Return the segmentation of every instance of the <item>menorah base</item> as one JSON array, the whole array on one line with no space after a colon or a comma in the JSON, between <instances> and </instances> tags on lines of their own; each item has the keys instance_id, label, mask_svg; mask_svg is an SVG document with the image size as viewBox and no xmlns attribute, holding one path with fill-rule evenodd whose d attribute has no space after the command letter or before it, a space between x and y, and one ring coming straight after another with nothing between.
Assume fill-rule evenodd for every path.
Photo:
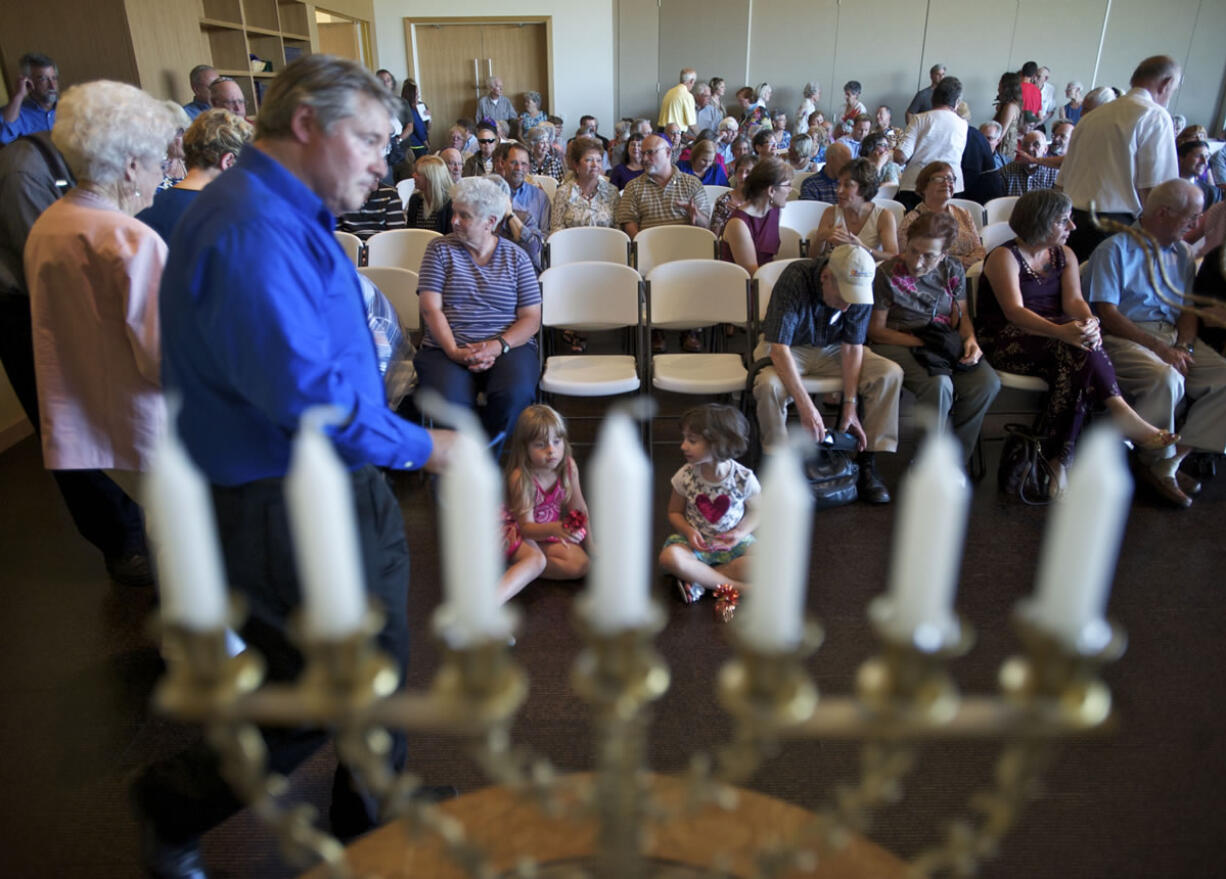
<instances>
[{"instance_id":1,"label":"menorah base","mask_svg":"<svg viewBox=\"0 0 1226 879\"><path fill-rule=\"evenodd\" d=\"M814 813L770 796L736 787L736 804L727 810L712 806L690 812L684 808L690 786L684 777L648 774L652 795L676 818L651 827L643 855L652 879L712 876L719 868L724 876L749 877L755 874L755 853L773 842L792 842L813 819ZM579 804L564 810L566 817L551 818L507 787L490 787L439 805L440 811L461 821L469 840L483 847L493 875L511 877L526 857L538 863L538 876L556 879L594 876L598 828L592 819L581 817ZM470 879L465 872L449 860L439 838L426 834L414 840L395 822L365 836L346 850L354 874L379 876L385 879ZM822 857L813 868L783 874L824 879L906 879L905 862L865 838L850 833L846 847ZM560 778L561 790L584 790L594 782L590 773ZM303 875L302 879L326 879L326 869L321 866Z\"/></svg>"}]
</instances>

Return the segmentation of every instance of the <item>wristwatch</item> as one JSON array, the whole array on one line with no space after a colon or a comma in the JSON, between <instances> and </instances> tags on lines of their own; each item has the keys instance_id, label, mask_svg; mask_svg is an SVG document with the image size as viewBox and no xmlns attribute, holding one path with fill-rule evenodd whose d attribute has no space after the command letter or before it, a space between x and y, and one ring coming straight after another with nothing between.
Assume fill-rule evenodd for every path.
<instances>
[{"instance_id":1,"label":"wristwatch","mask_svg":"<svg viewBox=\"0 0 1226 879\"><path fill-rule=\"evenodd\" d=\"M502 335L497 335L495 338L499 343L501 347L500 355L506 355L511 350L511 346Z\"/></svg>"},{"instance_id":2,"label":"wristwatch","mask_svg":"<svg viewBox=\"0 0 1226 879\"><path fill-rule=\"evenodd\" d=\"M1189 354L1194 354L1194 344L1190 342L1180 346L1184 350Z\"/></svg>"}]
</instances>

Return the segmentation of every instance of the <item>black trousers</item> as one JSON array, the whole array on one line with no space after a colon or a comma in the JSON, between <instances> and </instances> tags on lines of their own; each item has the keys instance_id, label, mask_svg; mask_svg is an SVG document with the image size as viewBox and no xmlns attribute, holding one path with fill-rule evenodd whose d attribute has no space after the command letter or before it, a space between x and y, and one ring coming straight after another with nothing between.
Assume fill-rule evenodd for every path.
<instances>
[{"instance_id":1,"label":"black trousers","mask_svg":"<svg viewBox=\"0 0 1226 879\"><path fill-rule=\"evenodd\" d=\"M1114 233L1099 231L1093 227L1089 212L1074 208L1070 214L1076 228L1070 233L1067 244L1074 252L1079 262L1085 262L1100 243ZM1136 219L1129 213L1104 213L1100 212L1097 216L1130 226Z\"/></svg>"},{"instance_id":2,"label":"black trousers","mask_svg":"<svg viewBox=\"0 0 1226 879\"><path fill-rule=\"evenodd\" d=\"M120 558L135 553L145 554L146 546L140 507L101 470L55 470L52 474L77 528L83 537L98 548L106 558ZM0 359L23 409L37 433L40 426L32 341L32 329L29 296L4 292L0 297Z\"/></svg>"},{"instance_id":3,"label":"black trousers","mask_svg":"<svg viewBox=\"0 0 1226 879\"><path fill-rule=\"evenodd\" d=\"M232 487L214 487L213 494L227 573L231 586L247 598L250 616L240 632L249 645L265 657L269 681L288 682L300 676L304 659L285 633L287 618L301 603L281 478ZM398 661L402 678L408 662L409 637L407 619L409 554L398 504L380 471L368 465L353 474L353 490L367 592L385 608L386 622L377 638L379 646ZM243 807L220 776L217 756L202 744L148 767L139 774L132 791L136 810L165 843L186 844ZM334 779L331 814L333 833L345 840L370 830L378 822L377 804L341 764ZM263 730L269 753L269 770L286 775L325 742L328 732L314 728ZM404 734L394 734L392 764L398 772L405 765L406 745Z\"/></svg>"}]
</instances>

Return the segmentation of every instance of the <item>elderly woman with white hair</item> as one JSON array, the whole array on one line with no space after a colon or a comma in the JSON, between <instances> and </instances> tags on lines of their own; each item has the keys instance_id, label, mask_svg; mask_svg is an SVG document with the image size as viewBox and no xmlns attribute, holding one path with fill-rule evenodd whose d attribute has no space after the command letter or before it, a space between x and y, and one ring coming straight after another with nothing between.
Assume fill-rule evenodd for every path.
<instances>
[{"instance_id":1,"label":"elderly woman with white hair","mask_svg":"<svg viewBox=\"0 0 1226 879\"><path fill-rule=\"evenodd\" d=\"M524 111L519 114L520 136L526 138L528 132L540 124L548 121L548 115L541 110L542 96L538 91L526 91L523 97Z\"/></svg>"},{"instance_id":2,"label":"elderly woman with white hair","mask_svg":"<svg viewBox=\"0 0 1226 879\"><path fill-rule=\"evenodd\" d=\"M530 161L530 173L534 175L550 176L560 182L564 176L565 170L562 162L552 149L554 140L555 127L546 120L524 133L525 142L529 149Z\"/></svg>"},{"instance_id":3,"label":"elderly woman with white hair","mask_svg":"<svg viewBox=\"0 0 1226 879\"><path fill-rule=\"evenodd\" d=\"M52 139L77 178L77 186L48 208L33 225L25 246L24 263L30 291L36 372L45 467L52 470L104 470L132 495L136 483L135 472L147 469L154 442L165 428L166 413L161 390L158 290L168 249L159 235L134 215L150 205L162 176L162 164L177 126L164 104L129 84L99 80L70 88L59 102Z\"/></svg>"},{"instance_id":4,"label":"elderly woman with white hair","mask_svg":"<svg viewBox=\"0 0 1226 879\"><path fill-rule=\"evenodd\" d=\"M421 387L435 390L451 403L474 409L478 393L485 393L486 403L480 417L490 437L510 431L523 408L534 400L539 371L536 338L541 318L540 287L528 253L514 243L499 236L495 231L509 209L508 197L490 180L475 177L463 179L452 188L452 232L428 244L420 267L418 293L426 333L415 361Z\"/></svg>"},{"instance_id":5,"label":"elderly woman with white hair","mask_svg":"<svg viewBox=\"0 0 1226 879\"><path fill-rule=\"evenodd\" d=\"M793 129L793 134L807 134L809 127L809 118L817 109L817 105L821 97L820 84L815 81L805 82L802 91L803 99L794 116Z\"/></svg>"},{"instance_id":6,"label":"elderly woman with white hair","mask_svg":"<svg viewBox=\"0 0 1226 879\"><path fill-rule=\"evenodd\" d=\"M1059 106L1057 116L1058 121L1067 121L1075 124L1080 121L1083 105L1082 97L1084 88L1081 82L1071 80L1066 87L1066 96L1070 100L1066 104Z\"/></svg>"}]
</instances>

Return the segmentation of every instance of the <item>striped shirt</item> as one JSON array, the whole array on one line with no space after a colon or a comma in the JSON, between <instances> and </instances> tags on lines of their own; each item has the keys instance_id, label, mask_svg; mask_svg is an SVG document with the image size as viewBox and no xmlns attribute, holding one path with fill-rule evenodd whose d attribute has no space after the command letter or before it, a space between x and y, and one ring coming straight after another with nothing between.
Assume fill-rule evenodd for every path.
<instances>
[{"instance_id":1,"label":"striped shirt","mask_svg":"<svg viewBox=\"0 0 1226 879\"><path fill-rule=\"evenodd\" d=\"M668 181L663 187L648 174L643 173L626 185L618 206L616 218L619 225L635 222L640 230L663 225L689 225L687 206L692 200L697 208L703 226L710 216L710 207L704 187L697 177L681 172L675 166Z\"/></svg>"},{"instance_id":2,"label":"striped shirt","mask_svg":"<svg viewBox=\"0 0 1226 879\"><path fill-rule=\"evenodd\" d=\"M468 250L454 233L428 243L421 263L418 293L428 291L441 293L442 311L457 344L468 344L490 339L506 331L516 320L517 309L539 305L541 301L540 288L530 259L524 251L512 242L500 238L488 263L482 267L476 264ZM427 326L421 347L440 347Z\"/></svg>"},{"instance_id":3,"label":"striped shirt","mask_svg":"<svg viewBox=\"0 0 1226 879\"><path fill-rule=\"evenodd\" d=\"M337 230L352 233L365 240L378 232L406 227L405 213L397 189L381 183L363 205L356 211L343 214L338 218Z\"/></svg>"}]
</instances>

